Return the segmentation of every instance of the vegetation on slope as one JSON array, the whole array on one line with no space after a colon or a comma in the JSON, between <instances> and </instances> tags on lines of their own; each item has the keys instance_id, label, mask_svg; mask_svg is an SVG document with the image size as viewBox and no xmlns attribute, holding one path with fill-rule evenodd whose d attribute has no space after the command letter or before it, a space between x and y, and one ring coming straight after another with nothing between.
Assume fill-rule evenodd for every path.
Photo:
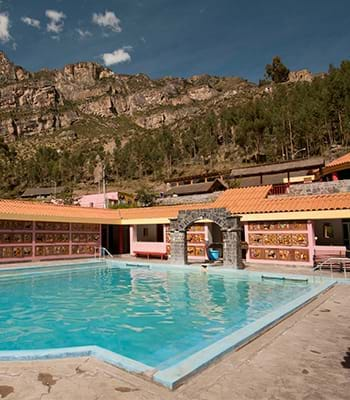
<instances>
[{"instance_id":1,"label":"vegetation on slope","mask_svg":"<svg viewBox=\"0 0 350 400\"><path fill-rule=\"evenodd\" d=\"M204 115L189 116L180 122L157 129L143 129L126 116L104 117L87 117L74 124L72 136L65 131L57 132L52 136L38 137L30 152L17 151L22 147L30 147L32 142L28 139L11 143L0 142L0 196L13 196L28 186L57 184L73 187L79 183L93 184L95 166L104 162L109 183L127 180L151 179L156 181L184 171L188 173L197 165L203 170L218 169L236 164L238 160L258 161L262 159L270 162L293 159L295 155L311 156L324 154L332 145L350 146L350 61L343 61L338 69L332 66L325 77L317 77L311 82L283 83L266 85L266 93L235 105L226 104L206 111ZM273 69L267 74L274 80ZM286 71L282 67L282 80Z\"/></svg>"}]
</instances>

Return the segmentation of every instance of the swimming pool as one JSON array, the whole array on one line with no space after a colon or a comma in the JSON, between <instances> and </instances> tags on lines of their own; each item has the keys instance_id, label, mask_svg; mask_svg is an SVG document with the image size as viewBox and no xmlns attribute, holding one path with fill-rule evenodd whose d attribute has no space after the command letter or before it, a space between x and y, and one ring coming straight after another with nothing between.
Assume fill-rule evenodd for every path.
<instances>
[{"instance_id":1,"label":"swimming pool","mask_svg":"<svg viewBox=\"0 0 350 400\"><path fill-rule=\"evenodd\" d=\"M319 293L332 283L318 282L262 279L259 274L236 273L232 271L206 272L196 269L154 266L129 266L124 263L104 262L55 267L0 273L0 359L37 358L43 358L59 354L78 355L91 354L136 372L153 371L154 379L171 388L185 375L197 369L198 362L203 365L227 349L235 347L257 332ZM229 339L238 334L234 342L224 343ZM53 349L64 349L63 353L57 352ZM244 336L239 334L248 329Z\"/></svg>"}]
</instances>

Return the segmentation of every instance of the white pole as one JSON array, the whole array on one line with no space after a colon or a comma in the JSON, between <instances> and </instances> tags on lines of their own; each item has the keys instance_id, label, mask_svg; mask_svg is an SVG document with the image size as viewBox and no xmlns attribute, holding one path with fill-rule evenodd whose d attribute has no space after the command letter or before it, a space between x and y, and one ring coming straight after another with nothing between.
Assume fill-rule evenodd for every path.
<instances>
[{"instance_id":1,"label":"white pole","mask_svg":"<svg viewBox=\"0 0 350 400\"><path fill-rule=\"evenodd\" d=\"M105 172L105 165L103 165L103 188L104 204L104 208L107 208L107 202L106 189Z\"/></svg>"}]
</instances>

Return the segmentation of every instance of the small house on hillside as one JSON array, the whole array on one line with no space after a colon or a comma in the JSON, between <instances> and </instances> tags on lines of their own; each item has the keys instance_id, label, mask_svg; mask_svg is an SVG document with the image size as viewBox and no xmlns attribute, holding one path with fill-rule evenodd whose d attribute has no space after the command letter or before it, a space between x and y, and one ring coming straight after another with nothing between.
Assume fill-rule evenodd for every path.
<instances>
[{"instance_id":1,"label":"small house on hillside","mask_svg":"<svg viewBox=\"0 0 350 400\"><path fill-rule=\"evenodd\" d=\"M89 194L81 196L76 203L82 207L103 208L108 208L122 204L133 204L134 200L133 196L125 193L117 192L109 192L105 194L101 193L95 194Z\"/></svg>"},{"instance_id":2,"label":"small house on hillside","mask_svg":"<svg viewBox=\"0 0 350 400\"><path fill-rule=\"evenodd\" d=\"M215 180L207 182L190 184L186 185L181 185L173 187L166 192L165 192L164 196L168 197L171 196L184 196L202 194L206 194L225 190L229 187L220 179L215 179Z\"/></svg>"},{"instance_id":3,"label":"small house on hillside","mask_svg":"<svg viewBox=\"0 0 350 400\"><path fill-rule=\"evenodd\" d=\"M272 185L271 193L280 194L284 193L291 183L296 183L309 182L315 180L315 171L319 171L325 164L324 158L312 158L306 159L287 161L271 164L263 164L238 168L234 168L230 170L215 172L183 177L176 177L166 180L165 183L172 187L166 194L171 193L174 188L176 191L180 188L181 195L188 189L184 187L191 187L196 188L196 184L213 183L215 179L221 181L230 182L239 187L246 187L264 185Z\"/></svg>"},{"instance_id":4,"label":"small house on hillside","mask_svg":"<svg viewBox=\"0 0 350 400\"><path fill-rule=\"evenodd\" d=\"M107 207L118 205L119 199L119 197L118 192L109 192L107 193L89 194L81 196L77 201L77 202L81 207L104 208L109 208Z\"/></svg>"},{"instance_id":5,"label":"small house on hillside","mask_svg":"<svg viewBox=\"0 0 350 400\"><path fill-rule=\"evenodd\" d=\"M54 187L56 186L52 187L40 188L27 188L23 194L22 193L21 198L25 199L40 200L45 200L53 198L55 198L60 194L64 192L64 187L60 186Z\"/></svg>"}]
</instances>

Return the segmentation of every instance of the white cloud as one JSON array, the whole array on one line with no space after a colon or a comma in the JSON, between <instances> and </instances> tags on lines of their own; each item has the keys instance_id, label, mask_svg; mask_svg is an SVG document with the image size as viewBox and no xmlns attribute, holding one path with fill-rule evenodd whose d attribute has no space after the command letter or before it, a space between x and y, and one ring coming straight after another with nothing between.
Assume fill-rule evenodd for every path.
<instances>
[{"instance_id":1,"label":"white cloud","mask_svg":"<svg viewBox=\"0 0 350 400\"><path fill-rule=\"evenodd\" d=\"M125 62L131 61L131 57L129 53L123 48L122 49L118 49L114 51L111 53L104 53L102 56L105 66L109 66Z\"/></svg>"},{"instance_id":2,"label":"white cloud","mask_svg":"<svg viewBox=\"0 0 350 400\"><path fill-rule=\"evenodd\" d=\"M94 13L92 19L93 23L94 23L102 27L108 28L115 32L119 32L123 31L120 25L120 19L116 16L114 12L106 10L104 14L100 14Z\"/></svg>"},{"instance_id":3,"label":"white cloud","mask_svg":"<svg viewBox=\"0 0 350 400\"><path fill-rule=\"evenodd\" d=\"M76 30L79 35L82 39L85 38L92 36L92 33L91 32L87 30L83 30L79 28L76 29Z\"/></svg>"},{"instance_id":4,"label":"white cloud","mask_svg":"<svg viewBox=\"0 0 350 400\"><path fill-rule=\"evenodd\" d=\"M10 32L9 34L10 22L9 15L6 13L0 13L0 42L5 43L10 41L11 37Z\"/></svg>"},{"instance_id":5,"label":"white cloud","mask_svg":"<svg viewBox=\"0 0 350 400\"><path fill-rule=\"evenodd\" d=\"M29 26L39 29L40 29L40 21L36 19L29 17L23 17L22 16L21 21Z\"/></svg>"},{"instance_id":6,"label":"white cloud","mask_svg":"<svg viewBox=\"0 0 350 400\"><path fill-rule=\"evenodd\" d=\"M61 32L63 30L64 24L64 20L67 16L62 12L61 12L54 10L46 10L45 14L49 21L47 25L47 30L48 32L52 32L57 34Z\"/></svg>"}]
</instances>

